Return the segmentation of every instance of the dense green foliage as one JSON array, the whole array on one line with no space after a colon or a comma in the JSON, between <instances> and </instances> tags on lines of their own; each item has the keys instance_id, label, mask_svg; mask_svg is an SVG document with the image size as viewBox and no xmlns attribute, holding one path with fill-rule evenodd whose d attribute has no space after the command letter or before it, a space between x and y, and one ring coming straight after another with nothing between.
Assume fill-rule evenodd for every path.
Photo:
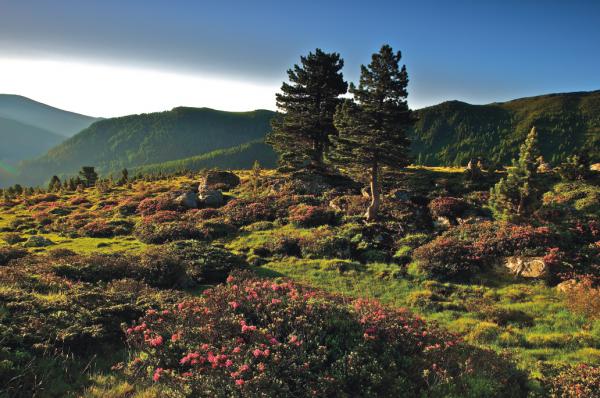
<instances>
[{"instance_id":1,"label":"dense green foliage","mask_svg":"<svg viewBox=\"0 0 600 398\"><path fill-rule=\"evenodd\" d=\"M572 93L554 94L518 99L507 102L484 105L473 105L457 101L450 101L416 111L420 121L416 123L412 149L417 164L430 165L465 165L472 158L481 157L498 163L507 164L517 156L519 148L533 124L538 130L541 155L555 165L584 148L590 149L590 158L595 162L600 161L600 91Z\"/></svg>"},{"instance_id":2,"label":"dense green foliage","mask_svg":"<svg viewBox=\"0 0 600 398\"><path fill-rule=\"evenodd\" d=\"M369 221L377 217L380 199L380 169L384 167L392 167L395 171L409 164L408 152L409 142L407 136L408 130L415 121L406 101L407 95L408 77L405 66L400 67L401 52L394 53L390 46L384 45L378 53L373 54L371 63L367 66L361 65L361 73L358 87L350 85L350 92L355 99L346 101L336 111L334 119L339 135L332 138L333 144L331 156L335 164L343 169L350 170L354 176L360 179L365 177L365 169L370 186L372 202L368 209L366 216Z\"/></svg>"},{"instance_id":3,"label":"dense green foliage","mask_svg":"<svg viewBox=\"0 0 600 398\"><path fill-rule=\"evenodd\" d=\"M538 160L539 156L537 132L535 127L533 127L527 137L520 150L519 158L514 160L512 165L509 169L506 177L496 184L491 191L489 200L490 206L496 218L507 220L518 220L531 215L540 205L541 197L543 193L539 175L537 171L539 164Z\"/></svg>"},{"instance_id":4,"label":"dense green foliage","mask_svg":"<svg viewBox=\"0 0 600 398\"><path fill-rule=\"evenodd\" d=\"M323 156L330 144L330 137L336 135L336 130L333 124L333 116L337 106L341 101L339 96L346 93L348 86L344 80L341 71L344 64L338 53L326 53L317 48L315 53L310 53L306 56L301 57L301 65L296 65L287 72L290 83L283 82L281 89L282 93L276 93L277 106L283 113L282 117L273 119L273 130L268 137L268 141L279 154L284 165L299 166L304 161L310 161L313 166L323 167Z\"/></svg>"},{"instance_id":5,"label":"dense green foliage","mask_svg":"<svg viewBox=\"0 0 600 398\"><path fill-rule=\"evenodd\" d=\"M100 174L117 173L124 167L130 168L147 164L153 164L196 156L219 149L229 148L263 138L270 128L269 124L274 112L264 110L237 113L218 111L206 108L189 108L181 107L165 112L135 115L104 120L98 122L54 148L41 158L23 163L21 169L22 181L30 183L40 183L54 175L74 174L82 165L94 165Z\"/></svg>"},{"instance_id":6,"label":"dense green foliage","mask_svg":"<svg viewBox=\"0 0 600 398\"><path fill-rule=\"evenodd\" d=\"M132 174L148 174L171 173L179 171L197 171L214 167L225 169L248 169L256 160L265 167L270 168L275 166L277 158L271 147L258 140L237 146L225 149L220 149L200 155L187 158L154 164L150 164L138 167L132 168Z\"/></svg>"}]
</instances>

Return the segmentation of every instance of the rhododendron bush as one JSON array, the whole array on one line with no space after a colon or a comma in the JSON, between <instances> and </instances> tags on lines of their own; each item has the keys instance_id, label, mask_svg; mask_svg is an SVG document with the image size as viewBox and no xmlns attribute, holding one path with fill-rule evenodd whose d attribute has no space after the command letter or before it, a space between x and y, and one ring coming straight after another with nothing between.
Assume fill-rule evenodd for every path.
<instances>
[{"instance_id":1,"label":"rhododendron bush","mask_svg":"<svg viewBox=\"0 0 600 398\"><path fill-rule=\"evenodd\" d=\"M205 291L202 297L183 302L171 308L149 310L143 318L126 329L127 338L134 354L126 370L134 381L160 385L166 393L175 396L357 396L466 396L484 391L490 396L525 396L524 376L504 359L491 352L468 347L454 336L441 331L403 310L390 309L374 301L354 300L328 294L287 281L276 282L237 274L228 278L227 284Z\"/></svg>"}]
</instances>

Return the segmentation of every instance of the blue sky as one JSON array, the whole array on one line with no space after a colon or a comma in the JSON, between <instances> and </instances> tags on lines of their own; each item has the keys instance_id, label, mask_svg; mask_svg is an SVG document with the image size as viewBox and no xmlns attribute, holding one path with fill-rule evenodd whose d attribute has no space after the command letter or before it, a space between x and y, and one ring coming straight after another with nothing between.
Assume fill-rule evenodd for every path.
<instances>
[{"instance_id":1,"label":"blue sky","mask_svg":"<svg viewBox=\"0 0 600 398\"><path fill-rule=\"evenodd\" d=\"M317 47L341 53L346 62L344 73L349 80L357 80L360 63L369 63L370 54L386 42L401 51L410 76L409 103L416 108L454 99L475 103L485 103L544 93L600 89L600 1L531 1L399 1L220 1L56 0L52 1L0 0L0 77L0 92L34 95L45 102L96 115L106 116L164 109L177 105L206 106L235 109L274 108L274 92L285 77L285 72L300 56ZM111 93L120 90L124 101L110 100ZM152 82L147 80L172 82L172 88ZM135 76L144 77L146 83L133 84ZM202 95L185 94L186 85ZM89 78L88 95L80 89ZM242 94L232 99L237 86ZM54 69L40 61L53 61ZM91 66L107 67L102 73ZM147 98L153 91L157 98L151 101ZM227 89L219 90L219 84L229 84ZM144 91L137 96L130 91Z\"/></svg>"}]
</instances>

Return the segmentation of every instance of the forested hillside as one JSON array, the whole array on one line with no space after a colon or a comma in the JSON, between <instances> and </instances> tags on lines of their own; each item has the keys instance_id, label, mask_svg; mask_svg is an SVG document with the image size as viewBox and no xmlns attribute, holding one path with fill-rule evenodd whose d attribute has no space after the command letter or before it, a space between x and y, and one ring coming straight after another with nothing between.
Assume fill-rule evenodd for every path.
<instances>
[{"instance_id":1,"label":"forested hillside","mask_svg":"<svg viewBox=\"0 0 600 398\"><path fill-rule=\"evenodd\" d=\"M30 157L38 156L44 153L45 151L61 142L65 138L55 133L33 126L22 123L8 118L0 117L0 161L12 163Z\"/></svg>"},{"instance_id":2,"label":"forested hillside","mask_svg":"<svg viewBox=\"0 0 600 398\"><path fill-rule=\"evenodd\" d=\"M516 155L520 144L533 124L537 128L540 138L540 150L545 159L555 164L561 161L578 149L589 148L594 160L600 161L600 91L554 94L518 99L508 102L483 105L473 105L457 101L450 101L434 106L421 109L416 112L419 118L415 128L415 136L413 142L413 152L416 162L425 165L464 165L473 157L481 156L492 161L506 164Z\"/></svg>"},{"instance_id":3,"label":"forested hillside","mask_svg":"<svg viewBox=\"0 0 600 398\"><path fill-rule=\"evenodd\" d=\"M101 119L67 111L50 106L19 95L0 94L0 116L56 133L65 137L69 137L88 127L94 122Z\"/></svg>"},{"instance_id":4,"label":"forested hillside","mask_svg":"<svg viewBox=\"0 0 600 398\"><path fill-rule=\"evenodd\" d=\"M262 167L271 168L276 167L277 157L271 147L259 140L233 147L212 151L204 154L187 158L160 163L141 166L133 169L134 174L148 174L171 173L184 170L189 171L198 171L203 169L216 167L226 169L238 169L247 168L257 160Z\"/></svg>"},{"instance_id":5,"label":"forested hillside","mask_svg":"<svg viewBox=\"0 0 600 398\"><path fill-rule=\"evenodd\" d=\"M200 155L217 150L240 145L258 139L262 139L270 128L269 123L275 112L264 110L240 113L219 111L207 108L193 108L179 107L170 111L121 117L99 121L75 136L54 148L41 158L24 163L21 168L22 181L33 183L41 183L52 175L74 173L83 165L94 165L101 174L119 170L124 167L132 168L136 166L166 162Z\"/></svg>"}]
</instances>

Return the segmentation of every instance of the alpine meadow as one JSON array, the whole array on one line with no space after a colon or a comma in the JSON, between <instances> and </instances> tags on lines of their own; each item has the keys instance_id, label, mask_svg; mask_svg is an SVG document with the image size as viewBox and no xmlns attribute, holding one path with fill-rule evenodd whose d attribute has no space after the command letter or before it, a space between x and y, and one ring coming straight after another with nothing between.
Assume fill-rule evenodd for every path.
<instances>
[{"instance_id":1,"label":"alpine meadow","mask_svg":"<svg viewBox=\"0 0 600 398\"><path fill-rule=\"evenodd\" d=\"M185 2L92 2L8 0L0 17L0 102L0 398L370 397L461 398L600 398L600 89L599 5L594 1L552 2L400 2L344 3L234 2L228 5Z\"/></svg>"}]
</instances>

